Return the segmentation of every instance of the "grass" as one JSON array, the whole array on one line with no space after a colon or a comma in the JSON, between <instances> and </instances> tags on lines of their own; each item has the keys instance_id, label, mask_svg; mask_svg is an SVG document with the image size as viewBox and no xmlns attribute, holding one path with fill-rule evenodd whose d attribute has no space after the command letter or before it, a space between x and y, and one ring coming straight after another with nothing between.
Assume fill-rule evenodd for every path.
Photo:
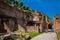
<instances>
[{"instance_id":1,"label":"grass","mask_svg":"<svg viewBox=\"0 0 60 40\"><path fill-rule=\"evenodd\" d=\"M29 35L32 38L38 36L39 34L42 34L43 32L41 32L39 33L39 32L22 32L22 31L15 31L14 33L16 33L16 34L22 34L21 37L18 37L16 38L15 36L13 39L16 40L17 38L21 40L25 40L26 36L28 36ZM24 37L22 37L22 35L24 35ZM0 40L1 40L1 37L0 37ZM12 31L11 33L13 33ZM25 36L25 35L27 35Z\"/></svg>"},{"instance_id":2,"label":"grass","mask_svg":"<svg viewBox=\"0 0 60 40\"><path fill-rule=\"evenodd\" d=\"M29 34L31 38L38 36L38 35L44 33L42 32L38 33L40 32L30 32Z\"/></svg>"},{"instance_id":3,"label":"grass","mask_svg":"<svg viewBox=\"0 0 60 40\"><path fill-rule=\"evenodd\" d=\"M25 34L26 35L30 35L31 38L35 37L41 34L43 34L43 32L38 33L40 32L28 32L16 31L16 33Z\"/></svg>"}]
</instances>

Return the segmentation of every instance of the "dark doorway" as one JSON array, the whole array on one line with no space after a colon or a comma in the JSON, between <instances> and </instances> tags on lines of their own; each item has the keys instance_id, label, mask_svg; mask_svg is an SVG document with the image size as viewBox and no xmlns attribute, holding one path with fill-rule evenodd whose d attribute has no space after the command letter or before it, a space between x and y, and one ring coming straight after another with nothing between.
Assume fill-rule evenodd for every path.
<instances>
[{"instance_id":1,"label":"dark doorway","mask_svg":"<svg viewBox=\"0 0 60 40\"><path fill-rule=\"evenodd\" d=\"M48 29L52 29L52 24L48 24Z\"/></svg>"},{"instance_id":2,"label":"dark doorway","mask_svg":"<svg viewBox=\"0 0 60 40\"><path fill-rule=\"evenodd\" d=\"M0 18L0 33L7 33L7 32L4 27L4 23L3 18Z\"/></svg>"},{"instance_id":3,"label":"dark doorway","mask_svg":"<svg viewBox=\"0 0 60 40\"><path fill-rule=\"evenodd\" d=\"M27 21L27 26L34 26L35 23L33 21L29 21L28 23Z\"/></svg>"},{"instance_id":4,"label":"dark doorway","mask_svg":"<svg viewBox=\"0 0 60 40\"><path fill-rule=\"evenodd\" d=\"M48 24L48 32L53 32L52 24Z\"/></svg>"}]
</instances>

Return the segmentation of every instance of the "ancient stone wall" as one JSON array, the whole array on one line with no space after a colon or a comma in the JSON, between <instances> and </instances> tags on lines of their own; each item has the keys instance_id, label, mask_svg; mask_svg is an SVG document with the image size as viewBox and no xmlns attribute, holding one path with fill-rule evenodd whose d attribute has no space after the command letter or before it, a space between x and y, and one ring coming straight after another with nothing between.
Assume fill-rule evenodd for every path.
<instances>
[{"instance_id":1,"label":"ancient stone wall","mask_svg":"<svg viewBox=\"0 0 60 40\"><path fill-rule=\"evenodd\" d=\"M36 26L27 26L27 32L38 32L38 27Z\"/></svg>"}]
</instances>

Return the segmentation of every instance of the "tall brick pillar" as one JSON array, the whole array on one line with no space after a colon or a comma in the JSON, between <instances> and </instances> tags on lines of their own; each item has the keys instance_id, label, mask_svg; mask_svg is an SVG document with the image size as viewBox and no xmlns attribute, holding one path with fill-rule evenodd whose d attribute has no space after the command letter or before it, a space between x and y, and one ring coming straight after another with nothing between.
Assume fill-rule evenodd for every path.
<instances>
[{"instance_id":1,"label":"tall brick pillar","mask_svg":"<svg viewBox=\"0 0 60 40\"><path fill-rule=\"evenodd\" d=\"M54 24L53 22L54 33L56 30L56 18L54 16Z\"/></svg>"}]
</instances>

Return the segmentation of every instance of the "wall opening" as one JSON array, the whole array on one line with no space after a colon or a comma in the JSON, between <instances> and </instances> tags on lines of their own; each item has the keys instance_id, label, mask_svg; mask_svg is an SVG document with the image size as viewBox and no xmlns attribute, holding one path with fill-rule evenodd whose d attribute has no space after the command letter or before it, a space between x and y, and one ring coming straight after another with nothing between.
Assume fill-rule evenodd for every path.
<instances>
[{"instance_id":1,"label":"wall opening","mask_svg":"<svg viewBox=\"0 0 60 40\"><path fill-rule=\"evenodd\" d=\"M48 24L48 29L52 29L52 24Z\"/></svg>"},{"instance_id":2,"label":"wall opening","mask_svg":"<svg viewBox=\"0 0 60 40\"><path fill-rule=\"evenodd\" d=\"M4 22L3 18L0 18L0 33L7 33L7 29L6 31L4 27Z\"/></svg>"},{"instance_id":3,"label":"wall opening","mask_svg":"<svg viewBox=\"0 0 60 40\"><path fill-rule=\"evenodd\" d=\"M35 23L33 21L29 21L28 23L27 21L27 26L34 26Z\"/></svg>"}]
</instances>

